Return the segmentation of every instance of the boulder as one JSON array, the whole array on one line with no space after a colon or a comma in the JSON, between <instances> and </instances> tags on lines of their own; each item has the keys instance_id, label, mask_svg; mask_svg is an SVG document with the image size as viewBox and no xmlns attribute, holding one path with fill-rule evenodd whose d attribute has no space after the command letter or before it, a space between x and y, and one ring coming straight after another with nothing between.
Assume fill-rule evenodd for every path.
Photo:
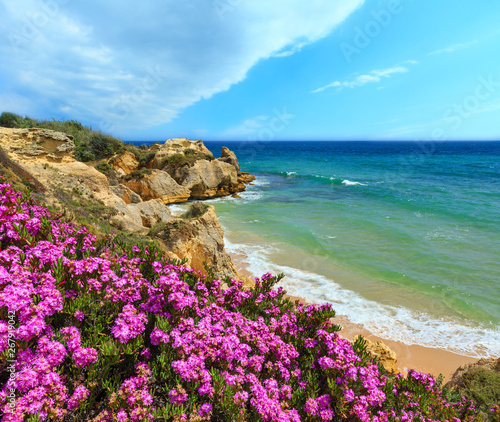
<instances>
[{"instance_id":1,"label":"boulder","mask_svg":"<svg viewBox=\"0 0 500 422\"><path fill-rule=\"evenodd\" d=\"M177 259L187 259L187 265L206 274L204 263L205 261L210 269L212 268L216 277L223 279L227 276L237 279L238 275L229 255L224 248L224 232L215 214L214 206L206 206L202 215L198 215L192 219L184 219L176 218L167 222L165 226L157 235L165 245L165 249L170 258Z\"/></svg>"},{"instance_id":2,"label":"boulder","mask_svg":"<svg viewBox=\"0 0 500 422\"><path fill-rule=\"evenodd\" d=\"M123 200L126 204L136 204L142 202L142 200L140 196L136 193L126 186L122 184L118 184L118 185L110 187L111 191L117 196Z\"/></svg>"},{"instance_id":3,"label":"boulder","mask_svg":"<svg viewBox=\"0 0 500 422\"><path fill-rule=\"evenodd\" d=\"M392 373L397 373L398 371L396 367L397 359L397 354L381 341L374 343L364 337L367 352L374 358L376 358L381 365L388 371ZM360 336L356 336L353 341L355 341Z\"/></svg>"},{"instance_id":4,"label":"boulder","mask_svg":"<svg viewBox=\"0 0 500 422\"><path fill-rule=\"evenodd\" d=\"M192 199L205 199L229 195L238 191L237 174L236 169L230 164L216 160L213 161L197 160L192 167L184 166L178 169L174 173L174 178L184 187L190 190Z\"/></svg>"},{"instance_id":5,"label":"boulder","mask_svg":"<svg viewBox=\"0 0 500 422\"><path fill-rule=\"evenodd\" d=\"M131 173L139 168L139 163L136 158L135 155L128 151L117 156L112 159L109 163L117 172L120 176L126 175Z\"/></svg>"},{"instance_id":6,"label":"boulder","mask_svg":"<svg viewBox=\"0 0 500 422\"><path fill-rule=\"evenodd\" d=\"M153 199L145 202L141 202L137 204L132 204L128 205L128 209L132 212L137 214L141 217L142 226L149 228L160 222L166 222L172 219L172 216L168 208L161 199Z\"/></svg>"},{"instance_id":7,"label":"boulder","mask_svg":"<svg viewBox=\"0 0 500 422\"><path fill-rule=\"evenodd\" d=\"M159 170L152 170L150 174L145 174L141 177L133 178L128 181L124 182L125 185L140 196L144 202L152 199L161 199L164 204L177 203L187 201L191 193L189 189L180 185L166 172Z\"/></svg>"},{"instance_id":8,"label":"boulder","mask_svg":"<svg viewBox=\"0 0 500 422\"><path fill-rule=\"evenodd\" d=\"M238 162L237 158L234 152L230 150L226 147L222 147L221 156L218 160L224 162L225 162L234 166L237 172L241 171L240 170L240 166Z\"/></svg>"}]
</instances>

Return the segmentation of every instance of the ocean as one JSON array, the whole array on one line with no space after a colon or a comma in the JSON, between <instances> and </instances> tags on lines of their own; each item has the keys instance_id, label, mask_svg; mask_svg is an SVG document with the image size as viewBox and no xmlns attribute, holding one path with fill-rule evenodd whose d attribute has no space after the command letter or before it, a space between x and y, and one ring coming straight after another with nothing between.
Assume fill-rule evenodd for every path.
<instances>
[{"instance_id":1,"label":"ocean","mask_svg":"<svg viewBox=\"0 0 500 422\"><path fill-rule=\"evenodd\" d=\"M267 272L286 274L281 285L291 294L315 302L331 302L335 310L379 337L447 350L473 357L500 357L500 142L285 142L204 142L217 158L223 145L235 151L242 169L256 175L256 181L241 194L242 199L222 198L211 201L225 231L227 251L245 258L249 271L258 276Z\"/></svg>"}]
</instances>

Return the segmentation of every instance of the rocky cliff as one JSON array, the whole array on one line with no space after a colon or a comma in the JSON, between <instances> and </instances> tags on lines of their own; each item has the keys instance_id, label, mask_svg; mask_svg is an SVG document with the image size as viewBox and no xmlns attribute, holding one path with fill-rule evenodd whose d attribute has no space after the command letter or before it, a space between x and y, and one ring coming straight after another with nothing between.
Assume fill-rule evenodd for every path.
<instances>
[{"instance_id":1,"label":"rocky cliff","mask_svg":"<svg viewBox=\"0 0 500 422\"><path fill-rule=\"evenodd\" d=\"M205 272L205 262L218 277L238 277L230 258L224 248L223 231L211 206L202 213L194 214L188 219L173 218L167 204L185 202L191 199L204 199L227 195L244 190L246 184L254 180L253 176L241 173L235 154L225 148L220 159L216 159L201 141L192 141L185 139L172 139L141 150L139 156L128 150L108 160L86 164L75 160L73 153L75 147L71 137L63 133L42 129L16 129L0 128L0 146L5 157L35 178L45 188L44 197L49 204L60 205L64 191L75 194L80 198L95 201L114 211L110 212L110 221L132 232L149 233L157 234L170 258L187 259L187 265Z\"/></svg>"},{"instance_id":2,"label":"rocky cliff","mask_svg":"<svg viewBox=\"0 0 500 422\"><path fill-rule=\"evenodd\" d=\"M143 155L143 162L129 152L113 158L108 162L120 177L121 182L140 195L150 198L158 198L163 199L165 203L184 202L190 199L207 199L231 195L245 190L247 184L251 182L256 178L248 173L242 172L235 153L223 146L220 158L216 159L213 155L204 145L202 141L194 141L183 138L168 139L163 145L155 144L147 148L142 149L138 155ZM159 186L164 185L157 190L153 185ZM152 170L153 174L146 171ZM127 182L122 182L125 178Z\"/></svg>"}]
</instances>

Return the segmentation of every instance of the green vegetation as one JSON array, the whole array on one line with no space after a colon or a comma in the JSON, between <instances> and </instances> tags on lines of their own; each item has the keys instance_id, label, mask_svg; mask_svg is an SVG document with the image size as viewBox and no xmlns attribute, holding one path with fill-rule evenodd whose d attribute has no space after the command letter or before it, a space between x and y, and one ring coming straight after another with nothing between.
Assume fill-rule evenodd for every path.
<instances>
[{"instance_id":1,"label":"green vegetation","mask_svg":"<svg viewBox=\"0 0 500 422\"><path fill-rule=\"evenodd\" d=\"M483 419L488 420L491 413L490 409L494 406L500 404L500 363L497 363L496 368L492 371L481 369L472 370L463 374L458 386L453 389L449 394L449 399L457 401L463 396L474 401L476 407Z\"/></svg>"},{"instance_id":2,"label":"green vegetation","mask_svg":"<svg viewBox=\"0 0 500 422\"><path fill-rule=\"evenodd\" d=\"M144 176L152 174L152 170L142 168L144 169L136 170L123 177L125 181L135 180L139 180L143 178Z\"/></svg>"},{"instance_id":3,"label":"green vegetation","mask_svg":"<svg viewBox=\"0 0 500 422\"><path fill-rule=\"evenodd\" d=\"M95 166L96 169L102 173L106 175L109 175L113 170L113 168L108 162L104 161L99 161Z\"/></svg>"},{"instance_id":4,"label":"green vegetation","mask_svg":"<svg viewBox=\"0 0 500 422\"><path fill-rule=\"evenodd\" d=\"M7 112L3 112L0 116L0 126L9 128L13 128L20 127L23 121L22 117L14 113Z\"/></svg>"},{"instance_id":5,"label":"green vegetation","mask_svg":"<svg viewBox=\"0 0 500 422\"><path fill-rule=\"evenodd\" d=\"M171 168L179 168L183 166L192 166L196 161L201 160L206 160L210 161L214 160L214 157L208 154L198 152L192 149L187 149L182 153L177 153L165 159L160 166L161 168L167 166Z\"/></svg>"},{"instance_id":6,"label":"green vegetation","mask_svg":"<svg viewBox=\"0 0 500 422\"><path fill-rule=\"evenodd\" d=\"M151 228L148 233L148 236L152 237L156 237L160 232L164 230L167 224L166 222L162 221L161 221L157 223L152 227Z\"/></svg>"},{"instance_id":7,"label":"green vegetation","mask_svg":"<svg viewBox=\"0 0 500 422\"><path fill-rule=\"evenodd\" d=\"M8 112L3 112L0 116L0 126L12 128L39 128L52 130L65 133L73 138L75 145L75 158L80 161L84 162L98 160L112 157L115 153L121 153L125 151L125 147L123 141L94 130L90 126L86 126L75 120L39 120L31 118L27 116L23 118L16 114Z\"/></svg>"},{"instance_id":8,"label":"green vegetation","mask_svg":"<svg viewBox=\"0 0 500 422\"><path fill-rule=\"evenodd\" d=\"M206 212L209 206L200 202L196 202L196 203L191 204L190 208L184 213L180 216L181 218L186 219L192 219L200 217Z\"/></svg>"}]
</instances>

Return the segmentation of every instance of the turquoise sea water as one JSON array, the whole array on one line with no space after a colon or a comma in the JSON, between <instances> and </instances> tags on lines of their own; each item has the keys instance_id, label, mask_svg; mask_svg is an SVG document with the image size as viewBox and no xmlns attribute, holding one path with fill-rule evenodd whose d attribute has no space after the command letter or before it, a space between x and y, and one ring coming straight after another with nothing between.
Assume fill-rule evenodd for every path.
<instances>
[{"instance_id":1,"label":"turquoise sea water","mask_svg":"<svg viewBox=\"0 0 500 422\"><path fill-rule=\"evenodd\" d=\"M226 234L228 251L244 256L253 274L285 272L286 277L282 283L288 292L315 301L330 301L336 311L381 337L454 351L472 356L500 356L500 142L457 142L435 143L393 142L274 142L260 143L204 142L218 158L222 144L235 151L243 170L258 176L256 182L241 195L243 199L224 198L212 201Z\"/></svg>"}]
</instances>

